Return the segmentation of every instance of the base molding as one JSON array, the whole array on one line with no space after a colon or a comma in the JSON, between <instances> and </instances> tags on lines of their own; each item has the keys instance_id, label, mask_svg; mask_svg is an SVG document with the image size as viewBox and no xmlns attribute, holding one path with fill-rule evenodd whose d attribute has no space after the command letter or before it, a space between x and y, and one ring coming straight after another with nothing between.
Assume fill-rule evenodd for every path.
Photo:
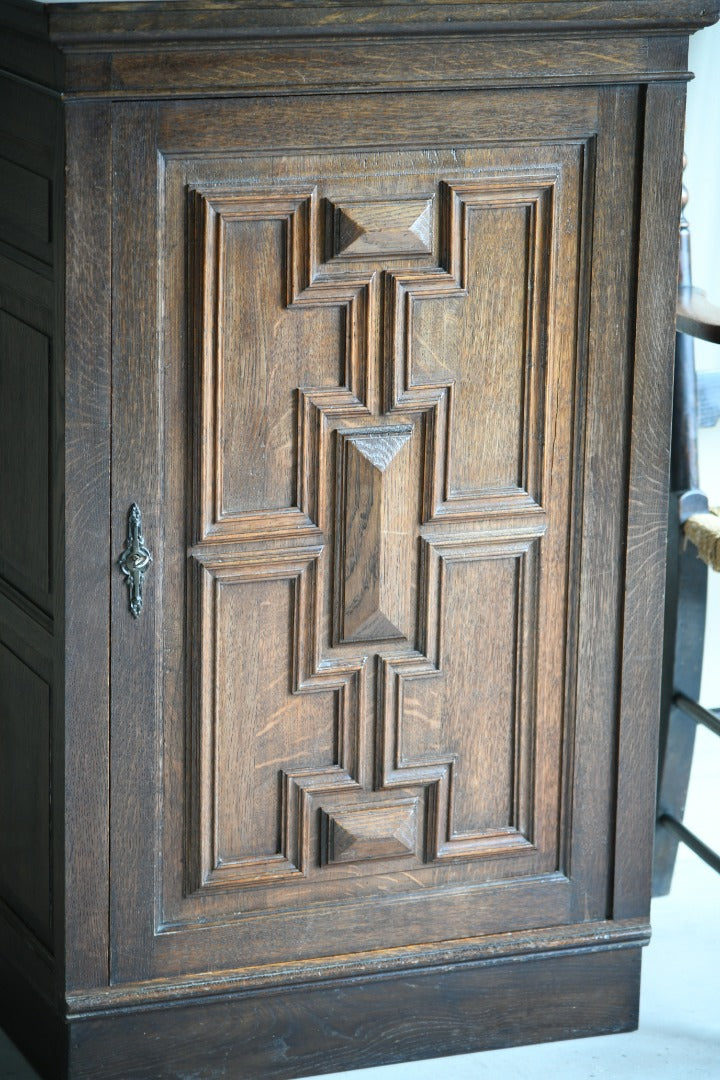
<instances>
[{"instance_id":1,"label":"base molding","mask_svg":"<svg viewBox=\"0 0 720 1080\"><path fill-rule=\"evenodd\" d=\"M651 930L648 922L628 919L601 921L527 930L521 933L504 933L336 956L241 968L233 970L159 978L133 983L122 983L90 990L76 990L66 995L68 1017L176 1002L187 1003L193 998L235 995L243 991L256 992L270 988L284 989L303 984L326 984L332 980L347 980L422 971L461 964L506 962L549 954L556 956L588 950L647 945Z\"/></svg>"},{"instance_id":2,"label":"base molding","mask_svg":"<svg viewBox=\"0 0 720 1080\"><path fill-rule=\"evenodd\" d=\"M17 993L3 970L2 1003L10 1034L46 1080L173 1080L191 1073L194 1077L277 1080L510 1046L632 1030L637 1026L641 949L633 945L563 954L492 961L265 990L73 1017L64 1022L40 999ZM48 1034L53 1042L54 1062L44 1051Z\"/></svg>"}]
</instances>

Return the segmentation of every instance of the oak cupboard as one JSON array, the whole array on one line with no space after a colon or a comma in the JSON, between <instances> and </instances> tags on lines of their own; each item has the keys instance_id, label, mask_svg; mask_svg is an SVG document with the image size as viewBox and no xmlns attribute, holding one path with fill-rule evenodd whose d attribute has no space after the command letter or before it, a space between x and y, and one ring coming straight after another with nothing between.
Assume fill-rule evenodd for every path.
<instances>
[{"instance_id":1,"label":"oak cupboard","mask_svg":"<svg viewBox=\"0 0 720 1080\"><path fill-rule=\"evenodd\" d=\"M717 18L716 0L360 3L199 0L67 4L1 0L0 23L0 988L3 1022L47 1078L286 1077L504 1045L631 1029L636 1024L641 945L647 942L660 653L676 251L688 34Z\"/></svg>"}]
</instances>

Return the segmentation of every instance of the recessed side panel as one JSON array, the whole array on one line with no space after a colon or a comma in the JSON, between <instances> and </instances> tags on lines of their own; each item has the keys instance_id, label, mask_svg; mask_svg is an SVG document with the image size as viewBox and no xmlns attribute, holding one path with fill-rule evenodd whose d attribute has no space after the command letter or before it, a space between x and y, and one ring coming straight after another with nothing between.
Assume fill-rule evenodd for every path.
<instances>
[{"instance_id":1,"label":"recessed side panel","mask_svg":"<svg viewBox=\"0 0 720 1080\"><path fill-rule=\"evenodd\" d=\"M52 210L53 196L51 179L14 161L0 157L0 234L6 242L46 263L52 264Z\"/></svg>"},{"instance_id":2,"label":"recessed side panel","mask_svg":"<svg viewBox=\"0 0 720 1080\"><path fill-rule=\"evenodd\" d=\"M52 951L51 839L50 811L51 803L51 756L50 723L51 694L49 685L4 644L0 643L0 898L48 950Z\"/></svg>"},{"instance_id":3,"label":"recessed side panel","mask_svg":"<svg viewBox=\"0 0 720 1080\"><path fill-rule=\"evenodd\" d=\"M447 672L444 743L452 747L457 766L453 780L453 797L447 833L449 841L520 827L518 807L519 796L515 758L522 733L527 738L531 731L521 732L518 722L523 700L516 681L524 666L532 674L532 656L519 655L517 640L523 629L518 620L519 606L520 565L518 559L501 558L468 564L448 563L444 566L446 627L442 665ZM465 607L475 616L472 635L461 631L456 622L449 626L449 613ZM453 721L456 730L448 730ZM521 823L529 832L527 821Z\"/></svg>"},{"instance_id":4,"label":"recessed side panel","mask_svg":"<svg viewBox=\"0 0 720 1080\"><path fill-rule=\"evenodd\" d=\"M46 612L50 612L50 431L49 427L50 379L50 338L36 328L7 311L0 309L0 470L0 500L3 510L0 520L0 576Z\"/></svg>"}]
</instances>

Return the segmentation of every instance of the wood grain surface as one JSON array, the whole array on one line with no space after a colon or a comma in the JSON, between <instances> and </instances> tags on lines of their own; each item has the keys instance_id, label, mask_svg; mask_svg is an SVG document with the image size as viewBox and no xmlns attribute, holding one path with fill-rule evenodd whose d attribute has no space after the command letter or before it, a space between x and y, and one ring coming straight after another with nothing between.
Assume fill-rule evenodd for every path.
<instances>
[{"instance_id":1,"label":"wood grain surface","mask_svg":"<svg viewBox=\"0 0 720 1080\"><path fill-rule=\"evenodd\" d=\"M0 834L0 999L7 1024L47 1077L102 1080L193 1075L284 1077L633 1027L636 1022L640 948L648 933L681 138L688 33L716 19L718 4L689 0L366 3L138 3L66 5L0 0ZM133 617L119 561L134 503L150 553L140 617Z\"/></svg>"}]
</instances>

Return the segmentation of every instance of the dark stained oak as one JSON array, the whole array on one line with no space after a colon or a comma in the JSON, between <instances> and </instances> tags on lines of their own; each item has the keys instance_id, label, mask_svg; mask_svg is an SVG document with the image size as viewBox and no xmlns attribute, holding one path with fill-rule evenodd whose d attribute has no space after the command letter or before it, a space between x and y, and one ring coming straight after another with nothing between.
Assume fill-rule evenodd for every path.
<instances>
[{"instance_id":1,"label":"dark stained oak","mask_svg":"<svg viewBox=\"0 0 720 1080\"><path fill-rule=\"evenodd\" d=\"M286 997L282 992L232 1003L223 1000L142 1013L129 1011L113 1022L88 1016L70 1034L68 1053L72 1074L85 1080L96 1080L99 1057L107 1080L172 1080L190 1069L202 1075L222 1074L246 1080L262 1075L278 1080L332 1071L515 1045L532 1024L539 1041L625 1031L636 1026L640 959L638 949L554 958L531 959L512 965L489 967L461 966L449 971L417 971L410 975L374 980L321 984Z\"/></svg>"},{"instance_id":2,"label":"dark stained oak","mask_svg":"<svg viewBox=\"0 0 720 1080\"><path fill-rule=\"evenodd\" d=\"M58 664L65 666L60 724L66 754L58 759L59 782L65 787L64 817L55 831L58 862L64 869L60 885L66 900L64 911L64 972L61 985L75 989L108 980L107 902L109 785L109 568L120 554L107 535L110 509L111 171L111 135L108 107L80 107L66 114L64 136L68 158L66 183L64 309L58 310L65 354L63 494L59 532L64 541L61 555L76 549L79 557L67 560L60 578L63 589L63 638L58 650ZM66 843L75 855L66 861L63 854ZM72 642L83 638L83 648L72 648Z\"/></svg>"},{"instance_id":3,"label":"dark stained oak","mask_svg":"<svg viewBox=\"0 0 720 1080\"><path fill-rule=\"evenodd\" d=\"M297 956L333 950L320 902L343 902L344 946L367 946L366 904L388 911L372 930L377 948L442 934L450 916L446 904L428 886L468 884L469 893L454 900L459 937L475 930L473 891L498 877L514 880L513 918L522 921L527 895L538 892L545 918L562 921L573 891L562 879L558 835L562 779L558 756L564 705L562 680L567 628L560 619L543 644L547 674L538 679L539 588L564 595L569 547L565 524L569 510L573 337L547 338L548 309L573 324L578 289L560 284L577 273L583 150L570 148L428 154L382 150L358 173L358 154L348 151L334 166L329 156L287 155L276 189L250 188L232 157L204 168L174 152L169 229L188 224L193 256L185 309L176 290L166 296L167 334L176 334L187 310L192 325L190 439L174 427L164 458L180 467L165 501L165 602L178 614L187 588L193 627L184 649L190 684L164 711L166 762L163 831L170 840L163 858L167 918L202 965L210 949L227 950L226 914L239 888L247 890L245 918L233 931L237 950L271 960L301 925ZM428 251L412 251L340 261L325 231L344 192L357 189L359 174L366 192L429 205ZM323 860L322 823L351 806L379 815L400 796L417 799L417 834L400 866L383 859ZM196 483L195 508L207 507L197 526L187 581L181 508L186 475ZM158 934L154 953L158 974L172 972L177 955ZM515 267L498 296L490 286L505 248ZM543 453L548 416L558 414L553 467ZM500 929L501 891L487 898L486 927ZM211 919L200 959L190 929L198 918ZM137 911L130 910L121 936L137 932ZM386 214L390 251L396 250L395 218ZM308 191L303 179L313 168L324 178ZM561 217L575 228L554 229L553 199ZM139 882L135 850L125 871ZM168 236L168 248L182 258L182 246ZM486 659L475 663L473 650L482 642ZM254 172L278 165L253 159ZM535 870L547 880L521 881ZM184 844L184 864L172 854Z\"/></svg>"},{"instance_id":4,"label":"dark stained oak","mask_svg":"<svg viewBox=\"0 0 720 1080\"><path fill-rule=\"evenodd\" d=\"M648 933L673 324L687 34L717 18L717 2L656 0L374 3L246 2L45 4L0 0L0 699L0 1005L3 1021L46 1078L286 1077L635 1027L640 953ZM120 559L136 504L147 551L142 609L132 609Z\"/></svg>"},{"instance_id":5,"label":"dark stained oak","mask_svg":"<svg viewBox=\"0 0 720 1080\"><path fill-rule=\"evenodd\" d=\"M677 171L669 162L682 155L683 107L667 87L654 86L647 88L644 143L661 141L667 150L645 169L638 240L638 274L635 361L632 386L633 416L630 442L624 604L624 630L620 700L620 730L618 783L617 850L622 853L616 865L614 907L620 917L633 918L646 903L652 876L652 845L645 843L646 833L641 824L655 809L656 759L645 752L650 745L656 751L661 685L656 673L662 666L665 570L652 559L658 549L664 553L667 540L667 485L669 476L672 401L667 386L673 380L658 378L658 371L667 372L674 364L674 319L676 299L657 287L660 280L677 275L678 244L666 232L660 237L649 222L676 214L679 199ZM638 413L655 419L640 426L635 419ZM643 641L642 654L637 650L637 640Z\"/></svg>"}]
</instances>

